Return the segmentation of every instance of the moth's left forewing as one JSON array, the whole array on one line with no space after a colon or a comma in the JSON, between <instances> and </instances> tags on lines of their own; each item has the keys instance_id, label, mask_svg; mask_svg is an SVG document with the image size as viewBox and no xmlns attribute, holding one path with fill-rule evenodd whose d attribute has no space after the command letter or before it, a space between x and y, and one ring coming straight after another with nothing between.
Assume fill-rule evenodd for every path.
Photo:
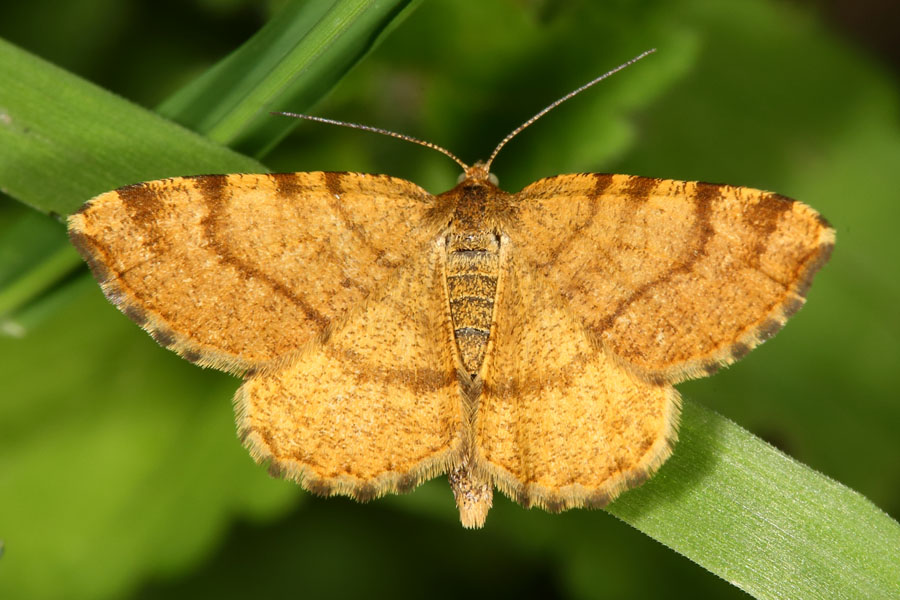
<instances>
[{"instance_id":1,"label":"moth's left forewing","mask_svg":"<svg viewBox=\"0 0 900 600\"><path fill-rule=\"evenodd\" d=\"M780 195L749 188L622 175L586 174L559 176L538 181L517 194L517 222L512 234L521 242L521 255L561 296L595 341L624 365L648 380L675 382L708 373L740 357L778 330L802 304L814 274L826 261L834 244L834 230L810 207Z\"/></svg>"},{"instance_id":2,"label":"moth's left forewing","mask_svg":"<svg viewBox=\"0 0 900 600\"><path fill-rule=\"evenodd\" d=\"M250 371L275 358L305 346L341 320L347 312L380 287L436 233L438 225L431 222L435 198L414 184L396 178L349 173L302 173L213 175L165 179L129 186L96 197L69 218L70 239L89 263L108 298L159 342L193 362L239 373Z\"/></svg>"}]
</instances>

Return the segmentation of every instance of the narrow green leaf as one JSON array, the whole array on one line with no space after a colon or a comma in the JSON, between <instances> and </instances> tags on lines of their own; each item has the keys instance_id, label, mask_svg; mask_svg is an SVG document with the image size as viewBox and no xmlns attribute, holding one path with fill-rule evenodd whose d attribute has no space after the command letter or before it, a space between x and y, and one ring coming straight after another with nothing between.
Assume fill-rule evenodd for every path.
<instances>
[{"instance_id":1,"label":"narrow green leaf","mask_svg":"<svg viewBox=\"0 0 900 600\"><path fill-rule=\"evenodd\" d=\"M229 56L160 106L159 112L221 143L253 156L261 156L296 124L287 118L273 118L268 112L276 110L304 111L332 88L344 75L378 40L387 26L418 4L420 0L338 0L315 2L293 0L250 40Z\"/></svg>"},{"instance_id":2,"label":"narrow green leaf","mask_svg":"<svg viewBox=\"0 0 900 600\"><path fill-rule=\"evenodd\" d=\"M5 317L19 309L33 298L39 295L57 282L66 275L82 266L83 262L80 256L71 245L63 245L47 256L39 263L33 266L22 276L0 289L0 318Z\"/></svg>"},{"instance_id":3,"label":"narrow green leaf","mask_svg":"<svg viewBox=\"0 0 900 600\"><path fill-rule=\"evenodd\" d=\"M84 266L82 259L68 242L63 224L22 204L10 202L0 207L5 221L0 226L0 334L21 337L26 334L29 326L47 312L43 309L30 311L28 317L23 319L18 313L36 302L46 307L52 305L46 296L54 294L53 288L68 275Z\"/></svg>"},{"instance_id":4,"label":"narrow green leaf","mask_svg":"<svg viewBox=\"0 0 900 600\"><path fill-rule=\"evenodd\" d=\"M6 314L0 314L0 336L16 338L24 338L46 320L53 317L70 304L77 291L76 283L88 277L73 277L70 282L60 286L58 280L51 286L28 297L27 302L21 302ZM73 258L78 260L72 267L73 272L84 267L84 262L72 246L61 245L60 253L67 249L75 254Z\"/></svg>"},{"instance_id":5,"label":"narrow green leaf","mask_svg":"<svg viewBox=\"0 0 900 600\"><path fill-rule=\"evenodd\" d=\"M262 165L54 66L0 39L0 190L44 212L68 214L94 195L131 183L170 176L218 172L265 172Z\"/></svg>"},{"instance_id":6,"label":"narrow green leaf","mask_svg":"<svg viewBox=\"0 0 900 600\"><path fill-rule=\"evenodd\" d=\"M654 478L643 486L629 492L609 507L611 513L758 598L818 599L823 598L893 598L900 593L900 525L863 496L797 462L725 418L693 402L685 403L677 451Z\"/></svg>"},{"instance_id":7,"label":"narrow green leaf","mask_svg":"<svg viewBox=\"0 0 900 600\"><path fill-rule=\"evenodd\" d=\"M64 237L62 224L51 219L46 216L20 204L10 202L7 206L2 206L5 221L0 226L0 290L10 285L17 278L23 275L32 265L36 257L46 257L59 249L59 240Z\"/></svg>"}]
</instances>

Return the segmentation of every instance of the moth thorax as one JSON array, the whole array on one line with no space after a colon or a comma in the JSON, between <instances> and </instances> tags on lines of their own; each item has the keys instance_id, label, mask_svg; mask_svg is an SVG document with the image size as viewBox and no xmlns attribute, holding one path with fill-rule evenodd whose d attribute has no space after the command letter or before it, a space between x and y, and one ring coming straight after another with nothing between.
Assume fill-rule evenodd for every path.
<instances>
[{"instance_id":1,"label":"moth thorax","mask_svg":"<svg viewBox=\"0 0 900 600\"><path fill-rule=\"evenodd\" d=\"M455 232L448 235L447 279L451 314L455 336L463 365L467 372L474 377L482 365L490 333L496 294L499 265L500 238L492 232Z\"/></svg>"}]
</instances>

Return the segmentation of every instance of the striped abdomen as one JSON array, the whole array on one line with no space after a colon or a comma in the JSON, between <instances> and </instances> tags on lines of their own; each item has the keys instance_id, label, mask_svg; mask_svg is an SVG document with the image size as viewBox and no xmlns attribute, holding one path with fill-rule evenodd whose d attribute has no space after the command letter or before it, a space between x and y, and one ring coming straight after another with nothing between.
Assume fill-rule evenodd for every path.
<instances>
[{"instance_id":1,"label":"striped abdomen","mask_svg":"<svg viewBox=\"0 0 900 600\"><path fill-rule=\"evenodd\" d=\"M451 233L448 239L447 279L451 314L455 335L462 362L467 372L474 377L482 365L489 336L497 286L499 267L499 238L491 233Z\"/></svg>"}]
</instances>

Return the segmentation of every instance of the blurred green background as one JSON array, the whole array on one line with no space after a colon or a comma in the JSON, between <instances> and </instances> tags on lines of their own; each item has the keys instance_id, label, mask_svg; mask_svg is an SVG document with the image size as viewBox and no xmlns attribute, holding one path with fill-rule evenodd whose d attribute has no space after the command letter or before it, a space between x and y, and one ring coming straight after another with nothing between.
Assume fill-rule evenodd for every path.
<instances>
[{"instance_id":1,"label":"blurred green background","mask_svg":"<svg viewBox=\"0 0 900 600\"><path fill-rule=\"evenodd\" d=\"M900 517L900 257L895 230L900 196L895 180L900 161L899 52L888 32L897 30L895 3L751 0L582 1L574 0L434 0L418 3L318 104L295 109L401 131L444 145L469 163L486 156L500 138L550 101L651 46L659 52L555 111L512 142L493 165L503 187L513 191L540 177L564 172L597 171L720 182L770 189L802 200L826 215L838 230L837 251L812 288L808 304L779 335L725 373L680 386L683 395L725 415L807 465L859 491L895 518ZM344 499L316 499L256 467L235 437L230 401L238 380L190 365L159 347L106 301L82 268L3 324L0 346L0 534L6 552L0 561L0 598L145 598L283 596L457 597L461 594L552 598L747 597L744 593L602 511L572 511L558 516L526 510L499 497L483 531L462 531L446 482L440 478L411 494L360 505ZM257 31L283 3L236 0L37 0L0 3L0 37L146 107L156 107ZM453 185L459 168L435 152L361 132L305 123L261 159L272 171L351 170L404 176L437 193ZM0 264L28 263L33 239L59 240L62 225L0 195Z\"/></svg>"}]
</instances>

